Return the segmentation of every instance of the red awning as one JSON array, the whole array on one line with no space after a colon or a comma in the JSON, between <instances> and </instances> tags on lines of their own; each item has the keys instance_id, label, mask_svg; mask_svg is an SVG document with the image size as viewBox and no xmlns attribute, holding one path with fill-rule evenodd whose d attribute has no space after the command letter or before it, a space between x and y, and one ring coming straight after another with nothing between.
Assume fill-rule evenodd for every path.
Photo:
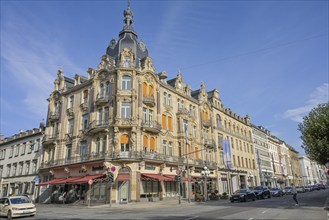
<instances>
[{"instance_id":1,"label":"red awning","mask_svg":"<svg viewBox=\"0 0 329 220\"><path fill-rule=\"evenodd\" d=\"M43 186L51 184L52 185L56 184L56 182L61 181L67 179L65 178L58 178L56 179L55 179L44 182L37 184L37 186Z\"/></svg>"},{"instance_id":2,"label":"red awning","mask_svg":"<svg viewBox=\"0 0 329 220\"><path fill-rule=\"evenodd\" d=\"M125 174L127 173L120 173L122 174L118 174L117 181L129 181L130 179L130 174L129 173Z\"/></svg>"},{"instance_id":3,"label":"red awning","mask_svg":"<svg viewBox=\"0 0 329 220\"><path fill-rule=\"evenodd\" d=\"M81 177L72 177L66 178L62 180L56 182L51 185L57 185L69 183L71 181L77 180L82 178L84 177L79 176Z\"/></svg>"},{"instance_id":4,"label":"red awning","mask_svg":"<svg viewBox=\"0 0 329 220\"><path fill-rule=\"evenodd\" d=\"M164 176L172 179L172 181L175 181L175 175L164 175ZM188 178L183 176L182 177L182 182L188 182ZM193 182L194 182L194 180L191 176L190 178L190 181Z\"/></svg>"},{"instance_id":5,"label":"red awning","mask_svg":"<svg viewBox=\"0 0 329 220\"><path fill-rule=\"evenodd\" d=\"M158 174L142 174L142 179L146 180L148 179L162 181L174 181L171 178L163 176L164 175Z\"/></svg>"},{"instance_id":6,"label":"red awning","mask_svg":"<svg viewBox=\"0 0 329 220\"><path fill-rule=\"evenodd\" d=\"M99 175L95 175L87 176L77 179L69 181L68 183L73 184L77 184L86 183L90 180L92 180L105 177L107 175L103 174L97 174Z\"/></svg>"}]
</instances>

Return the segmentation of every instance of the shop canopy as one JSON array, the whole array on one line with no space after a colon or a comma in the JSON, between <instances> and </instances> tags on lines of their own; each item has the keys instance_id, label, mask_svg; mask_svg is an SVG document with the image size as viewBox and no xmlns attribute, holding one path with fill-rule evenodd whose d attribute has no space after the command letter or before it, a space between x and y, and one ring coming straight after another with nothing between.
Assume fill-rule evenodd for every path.
<instances>
[{"instance_id":1,"label":"shop canopy","mask_svg":"<svg viewBox=\"0 0 329 220\"><path fill-rule=\"evenodd\" d=\"M144 180L159 181L174 181L174 180L170 178L160 174L142 174L142 179Z\"/></svg>"},{"instance_id":2,"label":"shop canopy","mask_svg":"<svg viewBox=\"0 0 329 220\"><path fill-rule=\"evenodd\" d=\"M82 177L81 178L68 181L69 184L77 184L88 183L89 180L92 180L100 178L103 178L107 175L103 174L99 174L97 175L93 175Z\"/></svg>"},{"instance_id":3,"label":"shop canopy","mask_svg":"<svg viewBox=\"0 0 329 220\"><path fill-rule=\"evenodd\" d=\"M165 177L170 178L173 180L171 181L175 181L175 175L164 175ZM188 178L187 177L183 177L182 175L182 182L188 182ZM190 181L192 182L196 181L191 177L190 176Z\"/></svg>"},{"instance_id":4,"label":"shop canopy","mask_svg":"<svg viewBox=\"0 0 329 220\"><path fill-rule=\"evenodd\" d=\"M48 181L37 184L37 186L42 186L49 185L52 184L50 185L55 185L57 182L62 181L68 178L56 178L58 179L53 179Z\"/></svg>"},{"instance_id":5,"label":"shop canopy","mask_svg":"<svg viewBox=\"0 0 329 220\"><path fill-rule=\"evenodd\" d=\"M65 178L61 180L56 182L53 184L50 185L59 185L63 184L70 183L70 181L78 180L79 179L84 178L80 176L81 177L73 177Z\"/></svg>"}]
</instances>

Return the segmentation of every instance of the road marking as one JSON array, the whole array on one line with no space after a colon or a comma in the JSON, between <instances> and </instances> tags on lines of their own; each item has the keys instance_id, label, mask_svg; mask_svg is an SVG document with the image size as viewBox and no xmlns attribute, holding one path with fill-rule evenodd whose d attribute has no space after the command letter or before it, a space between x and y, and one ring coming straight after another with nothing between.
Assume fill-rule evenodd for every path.
<instances>
[{"instance_id":1,"label":"road marking","mask_svg":"<svg viewBox=\"0 0 329 220\"><path fill-rule=\"evenodd\" d=\"M195 219L193 218L198 218L200 216L193 216L195 217L191 217L184 220L186 220Z\"/></svg>"},{"instance_id":2,"label":"road marking","mask_svg":"<svg viewBox=\"0 0 329 220\"><path fill-rule=\"evenodd\" d=\"M268 210L265 210L261 213L263 214L267 212L267 211L271 209L266 209Z\"/></svg>"},{"instance_id":3,"label":"road marking","mask_svg":"<svg viewBox=\"0 0 329 220\"><path fill-rule=\"evenodd\" d=\"M254 218L250 218L247 220L252 220Z\"/></svg>"}]
</instances>

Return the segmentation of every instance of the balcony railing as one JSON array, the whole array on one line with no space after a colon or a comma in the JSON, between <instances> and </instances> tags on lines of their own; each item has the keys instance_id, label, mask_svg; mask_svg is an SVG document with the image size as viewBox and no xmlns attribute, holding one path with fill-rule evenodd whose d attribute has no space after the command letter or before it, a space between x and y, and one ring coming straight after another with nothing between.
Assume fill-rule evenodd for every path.
<instances>
[{"instance_id":1,"label":"balcony railing","mask_svg":"<svg viewBox=\"0 0 329 220\"><path fill-rule=\"evenodd\" d=\"M206 127L210 127L211 125L211 121L208 119L203 119L202 122L203 126Z\"/></svg>"},{"instance_id":2,"label":"balcony railing","mask_svg":"<svg viewBox=\"0 0 329 220\"><path fill-rule=\"evenodd\" d=\"M57 136L56 134L53 134L49 135L45 135L43 139L43 144L50 144L55 143Z\"/></svg>"},{"instance_id":3,"label":"balcony railing","mask_svg":"<svg viewBox=\"0 0 329 220\"><path fill-rule=\"evenodd\" d=\"M53 112L50 112L49 119L50 121L54 121L59 120L59 112L57 111Z\"/></svg>"},{"instance_id":4,"label":"balcony railing","mask_svg":"<svg viewBox=\"0 0 329 220\"><path fill-rule=\"evenodd\" d=\"M98 95L97 93L96 101L96 105L98 106L103 105L109 102L109 95L107 94L103 94L99 93Z\"/></svg>"},{"instance_id":5,"label":"balcony railing","mask_svg":"<svg viewBox=\"0 0 329 220\"><path fill-rule=\"evenodd\" d=\"M143 103L151 107L154 107L155 105L155 100L154 96L143 96Z\"/></svg>"},{"instance_id":6,"label":"balcony railing","mask_svg":"<svg viewBox=\"0 0 329 220\"><path fill-rule=\"evenodd\" d=\"M162 128L161 124L160 124L156 121L145 121L147 122L142 122L142 126L143 130L148 131L153 133L157 133L156 134L160 132Z\"/></svg>"},{"instance_id":7,"label":"balcony railing","mask_svg":"<svg viewBox=\"0 0 329 220\"><path fill-rule=\"evenodd\" d=\"M211 148L215 147L215 141L212 139L205 139L204 142L205 147L207 148Z\"/></svg>"},{"instance_id":8,"label":"balcony railing","mask_svg":"<svg viewBox=\"0 0 329 220\"><path fill-rule=\"evenodd\" d=\"M95 133L105 130L108 126L109 125L108 120L96 120L94 121L89 124L88 131L90 133Z\"/></svg>"}]
</instances>

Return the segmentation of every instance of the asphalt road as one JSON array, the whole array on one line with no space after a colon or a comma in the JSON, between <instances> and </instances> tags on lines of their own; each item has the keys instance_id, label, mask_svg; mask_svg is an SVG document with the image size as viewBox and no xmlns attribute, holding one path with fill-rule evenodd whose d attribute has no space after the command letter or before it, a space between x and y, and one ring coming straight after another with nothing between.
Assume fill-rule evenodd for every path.
<instances>
[{"instance_id":1,"label":"asphalt road","mask_svg":"<svg viewBox=\"0 0 329 220\"><path fill-rule=\"evenodd\" d=\"M292 220L329 220L328 216L328 211L324 209L325 204L329 196L329 189L316 191L298 194L298 198L300 205L296 207L291 195L286 196L254 201L243 203L230 203L229 200L210 201L205 203L188 203L185 201L179 206L178 201L164 202L142 203L134 205L115 205L110 208L106 205L96 207L92 207L65 205L55 205L37 204L38 211L36 217L20 218L19 219L89 219L97 220L98 219L147 219L151 220L174 219L182 220L203 219L232 219L236 220L240 219L249 220L265 219Z\"/></svg>"}]
</instances>

